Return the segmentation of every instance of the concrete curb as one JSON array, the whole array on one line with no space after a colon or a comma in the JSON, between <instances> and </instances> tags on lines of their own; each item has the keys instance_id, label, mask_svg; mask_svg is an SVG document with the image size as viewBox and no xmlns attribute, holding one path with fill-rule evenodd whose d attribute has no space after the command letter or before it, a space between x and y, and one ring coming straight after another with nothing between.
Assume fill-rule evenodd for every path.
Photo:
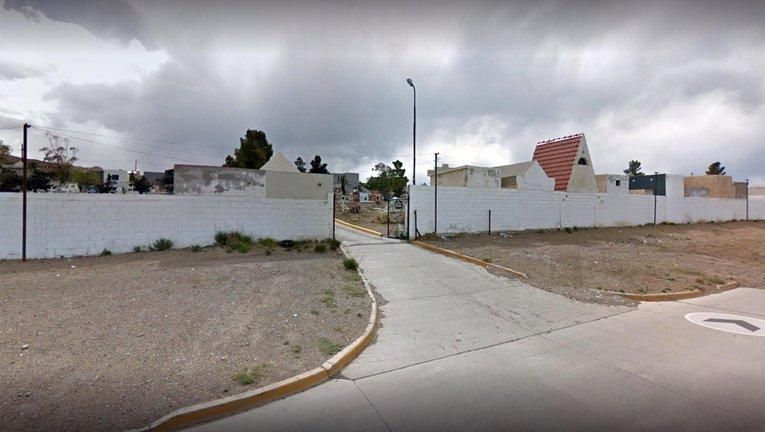
<instances>
[{"instance_id":1,"label":"concrete curb","mask_svg":"<svg viewBox=\"0 0 765 432\"><path fill-rule=\"evenodd\" d=\"M709 294L715 294L697 290L692 291L685 291L673 293L638 294L634 293L625 293L610 291L604 291L611 294L616 294L626 298L638 301L656 302L663 301L672 301L700 297ZM739 282L734 281L721 285L716 285L718 292L724 292L736 288L740 286Z\"/></svg>"},{"instance_id":2,"label":"concrete curb","mask_svg":"<svg viewBox=\"0 0 765 432\"><path fill-rule=\"evenodd\" d=\"M417 240L410 242L414 245L433 252L454 258L486 268L495 268L512 274L517 277L523 278L527 278L526 274L509 268L486 262L482 260L455 252L450 250L431 245Z\"/></svg>"},{"instance_id":3,"label":"concrete curb","mask_svg":"<svg viewBox=\"0 0 765 432\"><path fill-rule=\"evenodd\" d=\"M368 294L372 300L370 317L364 332L349 345L326 361L321 366L278 382L274 383L236 395L179 409L163 417L144 428L133 431L171 431L223 417L261 405L308 389L328 380L339 372L349 363L358 356L375 337L378 325L378 312L377 301L367 280L359 269L358 273L361 277ZM346 250L341 246L342 253L348 258Z\"/></svg>"},{"instance_id":4,"label":"concrete curb","mask_svg":"<svg viewBox=\"0 0 765 432\"><path fill-rule=\"evenodd\" d=\"M382 237L384 236L383 234L377 231L360 226L335 218L335 222L347 227L358 230L371 235Z\"/></svg>"}]
</instances>

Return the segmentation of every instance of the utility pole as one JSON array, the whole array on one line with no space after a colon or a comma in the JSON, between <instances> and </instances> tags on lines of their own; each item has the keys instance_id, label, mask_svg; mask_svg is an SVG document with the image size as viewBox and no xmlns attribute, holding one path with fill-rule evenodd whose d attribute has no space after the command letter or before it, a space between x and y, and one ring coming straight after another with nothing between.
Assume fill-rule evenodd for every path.
<instances>
[{"instance_id":1,"label":"utility pole","mask_svg":"<svg viewBox=\"0 0 765 432\"><path fill-rule=\"evenodd\" d=\"M23 123L23 136L22 159L23 165L22 174L23 178L22 183L22 262L26 262L26 248L27 226L27 191L28 187L27 174L28 160L27 156L28 142L28 128L31 126L27 123Z\"/></svg>"},{"instance_id":2,"label":"utility pole","mask_svg":"<svg viewBox=\"0 0 765 432\"><path fill-rule=\"evenodd\" d=\"M134 165L134 174L138 175L137 174L138 172L137 168L138 164L138 160L136 158Z\"/></svg>"},{"instance_id":3,"label":"utility pole","mask_svg":"<svg viewBox=\"0 0 765 432\"><path fill-rule=\"evenodd\" d=\"M439 152L436 152L434 162L434 176L435 180L434 199L434 233L437 234L437 214L438 198L437 194L438 188L438 158Z\"/></svg>"},{"instance_id":4,"label":"utility pole","mask_svg":"<svg viewBox=\"0 0 765 432\"><path fill-rule=\"evenodd\" d=\"M653 190L654 198L654 217L653 224L656 225L657 223L657 200L658 178L658 172L656 172L655 171L653 180L654 186L654 192Z\"/></svg>"},{"instance_id":5,"label":"utility pole","mask_svg":"<svg viewBox=\"0 0 765 432\"><path fill-rule=\"evenodd\" d=\"M749 218L749 187L750 179L747 178L746 181L746 196L745 194L746 202L746 219L748 222Z\"/></svg>"}]
</instances>

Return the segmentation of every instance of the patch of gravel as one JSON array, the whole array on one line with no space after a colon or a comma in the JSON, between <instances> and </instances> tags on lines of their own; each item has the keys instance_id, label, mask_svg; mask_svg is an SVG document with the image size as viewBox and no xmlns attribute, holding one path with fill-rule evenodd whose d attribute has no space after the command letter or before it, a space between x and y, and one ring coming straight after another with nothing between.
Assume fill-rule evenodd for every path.
<instances>
[{"instance_id":1,"label":"patch of gravel","mask_svg":"<svg viewBox=\"0 0 765 432\"><path fill-rule=\"evenodd\" d=\"M0 262L0 377L1 385L0 412L4 430L121 430L141 427L179 408L223 397L283 379L320 365L330 354L321 347L345 346L363 332L369 317L371 302L357 274L342 268L340 254L276 249L271 256L258 249L246 255L208 248L199 253L183 250L61 260L44 260L22 263L15 261ZM242 385L233 378L238 372L256 370L252 384Z\"/></svg>"},{"instance_id":2,"label":"patch of gravel","mask_svg":"<svg viewBox=\"0 0 765 432\"><path fill-rule=\"evenodd\" d=\"M584 229L570 230L547 230L475 235L454 235L428 240L432 244L527 273L531 285L578 300L609 304L624 304L635 303L607 291L639 293L666 293L700 289L707 293L717 292L716 285L735 280L748 287L765 287L765 273L761 270L765 257L765 222L739 222Z\"/></svg>"}]
</instances>

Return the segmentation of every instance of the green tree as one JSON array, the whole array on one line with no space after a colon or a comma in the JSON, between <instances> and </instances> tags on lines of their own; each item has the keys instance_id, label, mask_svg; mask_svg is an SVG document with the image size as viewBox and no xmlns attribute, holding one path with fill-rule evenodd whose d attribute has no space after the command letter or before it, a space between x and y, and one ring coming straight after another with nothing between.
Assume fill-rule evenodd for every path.
<instances>
[{"instance_id":1,"label":"green tree","mask_svg":"<svg viewBox=\"0 0 765 432\"><path fill-rule=\"evenodd\" d=\"M32 168L31 174L27 180L27 189L31 191L48 191L51 186L51 181L54 174L40 170L36 166Z\"/></svg>"},{"instance_id":2,"label":"green tree","mask_svg":"<svg viewBox=\"0 0 765 432\"><path fill-rule=\"evenodd\" d=\"M322 163L321 157L319 155L315 155L314 159L310 163L310 170L309 168L308 173L329 174L326 163Z\"/></svg>"},{"instance_id":3,"label":"green tree","mask_svg":"<svg viewBox=\"0 0 765 432\"><path fill-rule=\"evenodd\" d=\"M140 194L144 194L148 193L151 189L151 182L143 175L138 175L132 172L130 175L129 183L132 189Z\"/></svg>"},{"instance_id":4,"label":"green tree","mask_svg":"<svg viewBox=\"0 0 765 432\"><path fill-rule=\"evenodd\" d=\"M0 140L0 165L7 163L7 162L11 159L7 157L10 156L11 148L10 146L4 144L3 140L1 138Z\"/></svg>"},{"instance_id":5,"label":"green tree","mask_svg":"<svg viewBox=\"0 0 765 432\"><path fill-rule=\"evenodd\" d=\"M627 169L623 170L624 174L631 176L641 176L645 174L640 170L642 169L641 164L641 162L637 160L630 160Z\"/></svg>"},{"instance_id":6,"label":"green tree","mask_svg":"<svg viewBox=\"0 0 765 432\"><path fill-rule=\"evenodd\" d=\"M161 180L161 186L163 190L169 193L173 193L174 187L174 172L171 168L171 170L166 170Z\"/></svg>"},{"instance_id":7,"label":"green tree","mask_svg":"<svg viewBox=\"0 0 765 432\"><path fill-rule=\"evenodd\" d=\"M247 129L244 138L240 138L240 147L234 150L234 156L229 155L226 157L224 166L229 167L233 167L255 169L259 169L270 159L273 154L272 146L268 141L264 132L259 130L251 130Z\"/></svg>"},{"instance_id":8,"label":"green tree","mask_svg":"<svg viewBox=\"0 0 765 432\"><path fill-rule=\"evenodd\" d=\"M113 193L117 190L115 185L116 181L112 175L107 175L105 180L102 184L97 187L97 191L99 194L108 193Z\"/></svg>"},{"instance_id":9,"label":"green tree","mask_svg":"<svg viewBox=\"0 0 765 432\"><path fill-rule=\"evenodd\" d=\"M401 161L397 160L392 163L392 167L380 162L373 168L377 175L369 178L366 183L367 188L371 190L377 190L387 196L400 196L404 194L408 180L405 174L405 170Z\"/></svg>"},{"instance_id":10,"label":"green tree","mask_svg":"<svg viewBox=\"0 0 765 432\"><path fill-rule=\"evenodd\" d=\"M303 157L298 157L294 162L297 168L301 173L305 173L307 169L306 170L306 165L302 158Z\"/></svg>"},{"instance_id":11,"label":"green tree","mask_svg":"<svg viewBox=\"0 0 765 432\"><path fill-rule=\"evenodd\" d=\"M78 160L76 156L77 148L70 146L68 138L62 137L52 133L47 130L45 135L49 142L49 145L40 149L44 154L44 160L54 165L53 172L55 180L62 184L71 180L73 163Z\"/></svg>"},{"instance_id":12,"label":"green tree","mask_svg":"<svg viewBox=\"0 0 765 432\"><path fill-rule=\"evenodd\" d=\"M14 171L10 169L0 168L0 192L17 192L21 190L23 180L21 176Z\"/></svg>"},{"instance_id":13,"label":"green tree","mask_svg":"<svg viewBox=\"0 0 765 432\"><path fill-rule=\"evenodd\" d=\"M721 162L717 161L711 164L710 164L706 172L707 175L725 175L725 167L721 166Z\"/></svg>"}]
</instances>

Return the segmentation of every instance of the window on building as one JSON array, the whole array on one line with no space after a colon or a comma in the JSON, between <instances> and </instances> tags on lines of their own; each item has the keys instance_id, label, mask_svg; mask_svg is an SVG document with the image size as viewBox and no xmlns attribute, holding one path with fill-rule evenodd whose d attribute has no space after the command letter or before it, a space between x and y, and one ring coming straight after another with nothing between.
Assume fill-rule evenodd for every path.
<instances>
[{"instance_id":1,"label":"window on building","mask_svg":"<svg viewBox=\"0 0 765 432\"><path fill-rule=\"evenodd\" d=\"M615 183L616 187L620 187L621 185L621 180L615 180Z\"/></svg>"},{"instance_id":2,"label":"window on building","mask_svg":"<svg viewBox=\"0 0 765 432\"><path fill-rule=\"evenodd\" d=\"M582 157L578 161L578 165L588 165L586 159Z\"/></svg>"}]
</instances>

